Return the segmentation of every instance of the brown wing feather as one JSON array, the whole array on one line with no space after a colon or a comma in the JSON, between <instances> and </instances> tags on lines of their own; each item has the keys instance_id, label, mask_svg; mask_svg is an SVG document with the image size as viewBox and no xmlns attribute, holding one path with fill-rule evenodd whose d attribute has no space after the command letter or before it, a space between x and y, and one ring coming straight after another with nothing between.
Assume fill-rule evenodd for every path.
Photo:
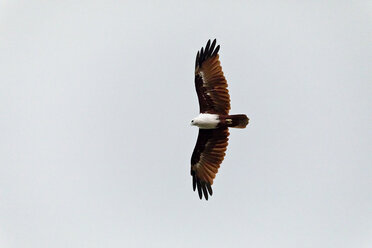
<instances>
[{"instance_id":1,"label":"brown wing feather","mask_svg":"<svg viewBox=\"0 0 372 248\"><path fill-rule=\"evenodd\" d=\"M208 200L208 192L210 196L213 194L211 186L221 164L224 158L228 143L228 139L229 133L228 128L224 127L225 128L211 129L199 129L199 133L198 137L197 142L194 149L191 160L191 173L193 180L193 190L198 189L200 199L202 199L202 195L204 194L205 199Z\"/></svg>"},{"instance_id":2,"label":"brown wing feather","mask_svg":"<svg viewBox=\"0 0 372 248\"><path fill-rule=\"evenodd\" d=\"M199 101L200 113L212 113L226 115L229 113L230 107L230 99L227 82L225 78L220 64L218 52L220 47L219 45L215 48L216 41L215 39L211 45L209 40L204 51L204 47L197 54L195 66L195 85Z\"/></svg>"}]
</instances>

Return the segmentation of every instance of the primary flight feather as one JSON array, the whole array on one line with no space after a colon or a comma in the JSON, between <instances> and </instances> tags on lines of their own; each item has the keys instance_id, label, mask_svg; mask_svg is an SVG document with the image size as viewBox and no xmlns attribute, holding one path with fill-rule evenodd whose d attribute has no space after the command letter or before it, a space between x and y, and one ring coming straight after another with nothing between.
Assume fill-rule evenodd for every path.
<instances>
[{"instance_id":1,"label":"primary flight feather","mask_svg":"<svg viewBox=\"0 0 372 248\"><path fill-rule=\"evenodd\" d=\"M202 199L202 195L207 201L209 196L213 193L211 186L225 155L226 150L228 143L229 127L240 128L245 128L249 120L246 115L242 114L236 115L229 115L230 105L230 98L227 86L228 86L221 67L218 53L221 46L216 46L216 38L212 43L209 39L206 46L197 53L195 65L195 86L198 97L200 110L200 114L190 122L199 128L198 138L191 158L191 173L193 184L193 190L198 190L199 198Z\"/></svg>"}]
</instances>

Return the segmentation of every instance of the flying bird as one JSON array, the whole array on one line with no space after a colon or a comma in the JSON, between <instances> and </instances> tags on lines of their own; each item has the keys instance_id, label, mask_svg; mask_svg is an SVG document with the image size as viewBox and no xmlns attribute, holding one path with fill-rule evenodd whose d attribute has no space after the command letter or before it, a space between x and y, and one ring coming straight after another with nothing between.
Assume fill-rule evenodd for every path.
<instances>
[{"instance_id":1,"label":"flying bird","mask_svg":"<svg viewBox=\"0 0 372 248\"><path fill-rule=\"evenodd\" d=\"M206 200L208 200L208 195L213 195L212 187L213 181L224 158L228 143L229 127L238 128L245 128L250 120L245 114L229 115L230 105L230 96L227 88L228 86L221 67L218 53L221 46L216 46L216 39L211 43L209 39L206 46L197 53L195 65L195 86L199 102L200 114L191 121L191 125L199 127L199 132L196 144L191 159L191 171L193 190L198 190L199 197L201 200L203 195Z\"/></svg>"}]
</instances>

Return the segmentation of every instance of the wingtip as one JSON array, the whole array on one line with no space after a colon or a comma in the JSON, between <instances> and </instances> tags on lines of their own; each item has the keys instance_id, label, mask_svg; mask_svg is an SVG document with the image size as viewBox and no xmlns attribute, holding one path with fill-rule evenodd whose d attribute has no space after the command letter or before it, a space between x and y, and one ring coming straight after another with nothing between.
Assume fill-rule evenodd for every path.
<instances>
[{"instance_id":1,"label":"wingtip","mask_svg":"<svg viewBox=\"0 0 372 248\"><path fill-rule=\"evenodd\" d=\"M196 189L196 177L197 176L193 175L193 183L192 181L193 185L193 191L197 190Z\"/></svg>"},{"instance_id":2,"label":"wingtip","mask_svg":"<svg viewBox=\"0 0 372 248\"><path fill-rule=\"evenodd\" d=\"M213 39L212 43L211 44L211 39L208 39L208 40L205 47L202 47L198 52L196 57L195 68L202 65L203 62L210 57L213 57L218 54L219 48L220 50L220 45L218 45L215 49L216 43L216 39Z\"/></svg>"},{"instance_id":3,"label":"wingtip","mask_svg":"<svg viewBox=\"0 0 372 248\"><path fill-rule=\"evenodd\" d=\"M211 197L213 195L213 191L211 186L208 182L207 187L208 191Z\"/></svg>"},{"instance_id":4,"label":"wingtip","mask_svg":"<svg viewBox=\"0 0 372 248\"><path fill-rule=\"evenodd\" d=\"M209 56L210 40L210 38L207 43L205 48L205 52L206 56Z\"/></svg>"},{"instance_id":5,"label":"wingtip","mask_svg":"<svg viewBox=\"0 0 372 248\"><path fill-rule=\"evenodd\" d=\"M218 45L212 55L212 57L218 54L220 47L220 45Z\"/></svg>"},{"instance_id":6,"label":"wingtip","mask_svg":"<svg viewBox=\"0 0 372 248\"><path fill-rule=\"evenodd\" d=\"M199 59L199 52L198 50L196 57L195 64L195 68L197 68Z\"/></svg>"},{"instance_id":7,"label":"wingtip","mask_svg":"<svg viewBox=\"0 0 372 248\"><path fill-rule=\"evenodd\" d=\"M202 187L202 189L204 196L205 199L208 200L208 194L206 184L207 183L203 182Z\"/></svg>"},{"instance_id":8,"label":"wingtip","mask_svg":"<svg viewBox=\"0 0 372 248\"><path fill-rule=\"evenodd\" d=\"M199 180L197 180L197 186L199 198L202 199L202 194L201 185Z\"/></svg>"}]
</instances>

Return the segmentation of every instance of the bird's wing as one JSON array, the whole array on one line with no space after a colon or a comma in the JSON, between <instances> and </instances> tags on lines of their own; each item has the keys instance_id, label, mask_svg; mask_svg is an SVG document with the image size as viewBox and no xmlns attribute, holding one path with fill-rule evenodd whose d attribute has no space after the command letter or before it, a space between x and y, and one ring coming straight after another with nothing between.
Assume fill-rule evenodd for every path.
<instances>
[{"instance_id":1,"label":"bird's wing","mask_svg":"<svg viewBox=\"0 0 372 248\"><path fill-rule=\"evenodd\" d=\"M202 192L206 200L208 200L208 192L210 196L213 194L211 186L221 164L224 158L226 149L228 144L228 139L229 133L228 128L224 127L223 128L213 129L199 129L199 133L198 137L197 142L194 149L191 160L191 173L193 180L193 191L197 188L200 199L202 199Z\"/></svg>"},{"instance_id":2,"label":"bird's wing","mask_svg":"<svg viewBox=\"0 0 372 248\"><path fill-rule=\"evenodd\" d=\"M230 106L230 98L229 93L227 87L228 86L221 67L218 53L220 46L215 47L216 43L216 38L212 43L208 40L206 47L201 49L197 54L196 58L195 69L195 85L199 101L200 113L209 113L225 115L229 114Z\"/></svg>"}]
</instances>

